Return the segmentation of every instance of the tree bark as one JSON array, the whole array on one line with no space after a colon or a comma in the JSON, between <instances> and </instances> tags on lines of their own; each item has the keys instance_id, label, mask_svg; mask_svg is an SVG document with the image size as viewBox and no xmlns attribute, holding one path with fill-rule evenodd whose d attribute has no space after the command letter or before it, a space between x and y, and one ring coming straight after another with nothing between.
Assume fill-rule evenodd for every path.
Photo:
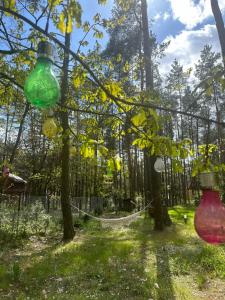
<instances>
[{"instance_id":1,"label":"tree bark","mask_svg":"<svg viewBox=\"0 0 225 300\"><path fill-rule=\"evenodd\" d=\"M20 124L18 132L16 141L10 158L10 164L12 164L14 160L17 148L18 148L20 141L22 133L23 127L24 122L30 107L29 103L27 101L25 108L22 118L20 122Z\"/></svg>"},{"instance_id":2,"label":"tree bark","mask_svg":"<svg viewBox=\"0 0 225 300\"><path fill-rule=\"evenodd\" d=\"M69 195L69 189L70 185L69 183L70 179L69 174L69 149L70 139L69 132L68 111L63 109L60 114L61 120L62 130L63 128L62 136L61 171L61 202L63 218L63 240L72 240L75 234L72 215L70 202ZM68 75L69 55L69 51L65 49L64 54L63 67L63 71L61 87L61 105L65 105L67 97L68 87ZM65 45L66 49L70 49L70 40L71 38L69 33L65 33Z\"/></svg>"},{"instance_id":3,"label":"tree bark","mask_svg":"<svg viewBox=\"0 0 225 300\"><path fill-rule=\"evenodd\" d=\"M150 157L146 150L144 153L144 158L145 168L144 175L145 181L144 179L145 185L145 197L147 204L152 200L153 202L154 212L155 230L163 230L164 226L163 217L163 211L161 201L161 194L160 190L161 186L160 174L155 171L154 164L156 159L155 155ZM142 22L144 54L145 74L146 81L145 86L147 91L153 89L153 80L152 63L151 59L152 55L151 43L150 39L148 21L147 8L147 4L146 0L142 0L141 3Z\"/></svg>"},{"instance_id":4,"label":"tree bark","mask_svg":"<svg viewBox=\"0 0 225 300\"><path fill-rule=\"evenodd\" d=\"M222 57L224 66L225 68L225 32L224 23L221 11L219 7L218 0L211 0L211 6L212 10L216 23L216 25L219 37L222 54Z\"/></svg>"}]
</instances>

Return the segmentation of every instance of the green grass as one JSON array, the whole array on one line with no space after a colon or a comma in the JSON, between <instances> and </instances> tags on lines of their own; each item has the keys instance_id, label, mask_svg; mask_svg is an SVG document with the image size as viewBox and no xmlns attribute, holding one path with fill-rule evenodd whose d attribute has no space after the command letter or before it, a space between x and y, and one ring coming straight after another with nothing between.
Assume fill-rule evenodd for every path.
<instances>
[{"instance_id":1,"label":"green grass","mask_svg":"<svg viewBox=\"0 0 225 300\"><path fill-rule=\"evenodd\" d=\"M113 229L102 229L99 223L92 221L85 225L82 230L78 232L73 242L63 244L53 238L36 237L31 240L25 239L18 243L16 248L9 243L5 242L0 251L0 299L94 299L99 300L104 299L115 300L119 299L140 300L150 299L159 300L171 300L176 299L181 300L201 299L201 292L208 293L207 282L225 278L225 248L221 246L210 246L199 239L193 230L193 222L194 208L176 207L169 212L175 224L161 232L153 232L152 227L152 221L143 217L128 227ZM183 214L188 214L188 222L184 225Z\"/></svg>"}]
</instances>

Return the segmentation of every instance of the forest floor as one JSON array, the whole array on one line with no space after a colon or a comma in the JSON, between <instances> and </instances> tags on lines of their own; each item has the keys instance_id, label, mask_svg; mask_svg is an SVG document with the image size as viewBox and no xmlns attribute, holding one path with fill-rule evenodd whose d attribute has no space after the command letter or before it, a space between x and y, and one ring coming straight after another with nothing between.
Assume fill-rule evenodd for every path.
<instances>
[{"instance_id":1,"label":"forest floor","mask_svg":"<svg viewBox=\"0 0 225 300\"><path fill-rule=\"evenodd\" d=\"M82 230L78 230L73 242L62 244L59 234L44 237L36 236L17 240L8 238L3 240L0 235L0 299L67 299L81 300L85 299L124 300L169 300L202 299L225 300L225 247L208 245L199 239L193 229L193 219L194 209L176 207L169 212L175 224L161 232L154 232L152 228L152 221L141 216L139 220L127 227L111 229L103 229L99 223L90 220ZM184 225L183 218L184 213L188 215L188 223Z\"/></svg>"}]
</instances>

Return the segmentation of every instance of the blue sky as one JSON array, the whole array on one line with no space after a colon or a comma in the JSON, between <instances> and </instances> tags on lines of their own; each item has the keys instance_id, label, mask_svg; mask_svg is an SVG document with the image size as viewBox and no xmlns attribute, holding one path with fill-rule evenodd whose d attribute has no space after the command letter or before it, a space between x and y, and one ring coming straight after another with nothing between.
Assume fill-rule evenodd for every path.
<instances>
[{"instance_id":1,"label":"blue sky","mask_svg":"<svg viewBox=\"0 0 225 300\"><path fill-rule=\"evenodd\" d=\"M149 14L154 20L153 30L156 34L159 42L165 41L169 41L171 42L165 53L167 55L163 58L160 69L162 74L168 73L172 61L177 58L182 65L186 68L193 67L198 60L200 55L200 52L206 44L212 45L214 51L220 51L219 41L214 19L212 14L210 0L148 0L149 8ZM224 17L225 4L225 0L218 0L220 7Z\"/></svg>"},{"instance_id":2,"label":"blue sky","mask_svg":"<svg viewBox=\"0 0 225 300\"><path fill-rule=\"evenodd\" d=\"M164 74L168 73L171 63L176 57L186 69L198 62L200 52L206 44L212 44L214 51L220 51L219 42L214 19L211 11L210 0L148 0L148 13L149 17L152 21L151 28L156 35L159 42L167 41L170 40L171 42L166 52L166 57L162 60L161 73ZM107 6L100 6L97 4L97 0L82 0L81 2L83 9L83 20L90 20L97 11L100 11L101 15L106 18L110 16L110 11L114 0L108 0ZM225 0L219 0L219 4L223 14L225 10ZM107 35L105 35L104 39L99 41L102 45L104 47L107 41ZM91 43L91 35L90 37L90 43L93 44L93 40Z\"/></svg>"},{"instance_id":3,"label":"blue sky","mask_svg":"<svg viewBox=\"0 0 225 300\"><path fill-rule=\"evenodd\" d=\"M160 69L162 74L165 74L169 72L171 64L176 57L185 68L193 66L198 61L200 53L205 44L212 44L214 51L220 51L220 46L214 20L211 11L210 0L148 0L148 13L149 17L152 21L151 28L156 35L159 42L170 41L170 44L165 53L167 55L163 58ZM98 4L98 0L80 0L83 10L82 21L88 21L92 24L92 20L94 15L99 11L103 18L108 18L111 14L111 10L113 6L113 0L108 0L106 5L102 6ZM75 29L73 33L72 46L75 51L77 51L78 43L83 37L81 30ZM88 47L92 48L95 43L95 38L92 37L93 33L89 33L87 40L90 42ZM105 34L104 38L98 41L104 49L109 37ZM223 13L225 10L225 0L218 0Z\"/></svg>"}]
</instances>

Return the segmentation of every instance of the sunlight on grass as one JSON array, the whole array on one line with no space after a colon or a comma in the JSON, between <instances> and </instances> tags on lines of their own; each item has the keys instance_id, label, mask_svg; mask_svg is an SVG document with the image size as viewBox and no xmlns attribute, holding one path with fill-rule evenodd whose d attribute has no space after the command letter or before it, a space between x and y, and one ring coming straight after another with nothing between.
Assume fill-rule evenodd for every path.
<instances>
[{"instance_id":1,"label":"sunlight on grass","mask_svg":"<svg viewBox=\"0 0 225 300\"><path fill-rule=\"evenodd\" d=\"M152 221L143 217L128 227L113 229L102 229L98 222L90 222L83 230L78 232L73 242L65 244L60 243L48 245L45 249L38 251L33 251L31 255L23 255L12 258L18 260L18 265L12 273L12 261L9 267L6 263L0 266L0 295L2 300L1 292L11 295L17 299L59 299L107 299L111 300L130 299L142 300L147 299L161 300L184 299L198 299L198 294L205 288L205 282L216 277L225 278L225 251L223 246L216 247L210 246L198 239L193 228L193 219L194 209L176 207L169 212L176 223L162 232L153 232L152 227ZM184 213L188 215L188 223L184 224L182 217ZM192 291L193 287L198 290L193 295Z\"/></svg>"}]
</instances>

